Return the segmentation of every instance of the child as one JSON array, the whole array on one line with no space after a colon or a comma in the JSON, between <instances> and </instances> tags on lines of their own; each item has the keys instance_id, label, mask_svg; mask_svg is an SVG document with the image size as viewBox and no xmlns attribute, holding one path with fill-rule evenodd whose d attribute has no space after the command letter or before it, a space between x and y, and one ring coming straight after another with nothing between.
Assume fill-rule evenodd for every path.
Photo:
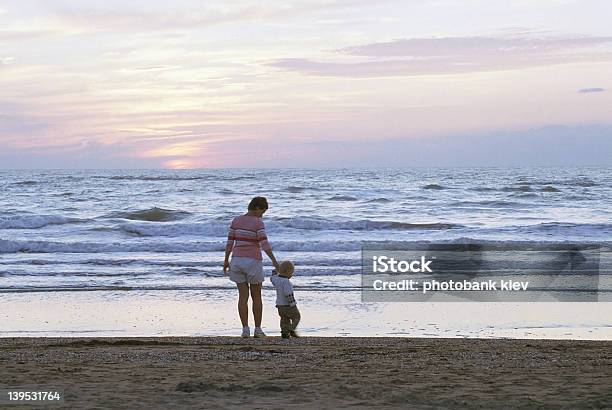
<instances>
[{"instance_id":1,"label":"child","mask_svg":"<svg viewBox=\"0 0 612 410\"><path fill-rule=\"evenodd\" d=\"M274 270L270 279L276 290L277 295L276 304L280 318L281 336L285 339L291 337L299 337L295 330L301 318L293 293L293 287L290 281L294 271L294 265L289 261L284 261L280 263L278 271Z\"/></svg>"}]
</instances>

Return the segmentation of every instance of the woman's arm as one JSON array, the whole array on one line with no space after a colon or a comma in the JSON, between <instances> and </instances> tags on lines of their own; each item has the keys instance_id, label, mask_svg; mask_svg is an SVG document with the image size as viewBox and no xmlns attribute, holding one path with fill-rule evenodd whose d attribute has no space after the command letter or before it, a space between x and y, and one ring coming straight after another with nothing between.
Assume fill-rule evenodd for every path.
<instances>
[{"instance_id":1,"label":"woman's arm","mask_svg":"<svg viewBox=\"0 0 612 410\"><path fill-rule=\"evenodd\" d=\"M226 251L225 253L225 257L224 261L223 270L224 274L227 274L227 270L228 270L230 266L229 259L231 252L232 251Z\"/></svg>"},{"instance_id":2,"label":"woman's arm","mask_svg":"<svg viewBox=\"0 0 612 410\"><path fill-rule=\"evenodd\" d=\"M226 274L228 269L229 269L229 258L233 249L235 238L235 230L233 227L233 221L229 228L228 234L228 238L226 243L225 252L225 257L224 261L223 270L224 274Z\"/></svg>"},{"instance_id":3,"label":"woman's arm","mask_svg":"<svg viewBox=\"0 0 612 410\"><path fill-rule=\"evenodd\" d=\"M261 222L261 227L257 231L257 238L261 247L270 259L274 267L278 270L279 266L278 263L273 253L271 245L268 241L267 236L263 222Z\"/></svg>"},{"instance_id":4,"label":"woman's arm","mask_svg":"<svg viewBox=\"0 0 612 410\"><path fill-rule=\"evenodd\" d=\"M277 270L279 269L279 265L273 253L271 248L264 250L270 259L273 265Z\"/></svg>"}]
</instances>

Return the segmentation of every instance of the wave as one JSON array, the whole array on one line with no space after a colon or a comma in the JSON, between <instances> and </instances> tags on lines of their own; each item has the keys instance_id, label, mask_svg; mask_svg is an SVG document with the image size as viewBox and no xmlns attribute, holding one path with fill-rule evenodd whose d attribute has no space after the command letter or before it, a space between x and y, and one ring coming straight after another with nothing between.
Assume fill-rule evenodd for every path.
<instances>
[{"instance_id":1,"label":"wave","mask_svg":"<svg viewBox=\"0 0 612 410\"><path fill-rule=\"evenodd\" d=\"M366 203L386 203L393 202L392 200L384 197L380 197L380 198L371 199L366 201Z\"/></svg>"},{"instance_id":2,"label":"wave","mask_svg":"<svg viewBox=\"0 0 612 410\"><path fill-rule=\"evenodd\" d=\"M97 267L130 267L134 266L147 267L160 267L171 268L175 267L179 268L218 267L220 264L219 259L209 260L185 260L182 258L179 260L174 259L166 260L155 260L144 258L126 258L120 259L98 258L78 260L72 259L61 259L54 257L51 259L6 259L0 260L0 266L20 266L24 265L41 266L47 266L66 265L70 266L79 265L83 265ZM343 258L331 256L322 258L309 258L307 259L295 258L291 261L297 266L301 266L333 267L344 266L361 267L361 261L356 258L348 256ZM129 273L134 273L131 269Z\"/></svg>"},{"instance_id":3,"label":"wave","mask_svg":"<svg viewBox=\"0 0 612 410\"><path fill-rule=\"evenodd\" d=\"M191 215L191 213L186 211L175 210L153 207L153 208L137 211L113 212L106 217L134 220L157 222L165 222L183 219Z\"/></svg>"},{"instance_id":4,"label":"wave","mask_svg":"<svg viewBox=\"0 0 612 410\"><path fill-rule=\"evenodd\" d=\"M78 218L68 217L57 215L20 215L18 216L6 217L0 218L0 229L36 229L45 227L51 225L57 225L73 223L79 223L86 222L87 220Z\"/></svg>"},{"instance_id":5,"label":"wave","mask_svg":"<svg viewBox=\"0 0 612 410\"><path fill-rule=\"evenodd\" d=\"M612 239L612 224L606 223L585 223L581 224L577 223L561 222L549 222L545 223L541 223L536 225L532 225L523 227L519 227L519 229L524 229L549 230L578 230L586 232L593 232L597 231L602 232L609 232Z\"/></svg>"},{"instance_id":6,"label":"wave","mask_svg":"<svg viewBox=\"0 0 612 410\"><path fill-rule=\"evenodd\" d=\"M458 228L462 225L450 223L411 223L395 221L379 221L367 220L345 221L332 221L321 218L280 218L266 221L267 231L280 231L288 229L319 231L364 231L387 230L440 230ZM127 233L139 236L162 236L175 237L189 235L217 236L222 237L227 234L229 221L222 221L215 220L203 222L157 224L151 223L131 223L118 225L118 229ZM92 228L98 230L100 228Z\"/></svg>"},{"instance_id":7,"label":"wave","mask_svg":"<svg viewBox=\"0 0 612 410\"><path fill-rule=\"evenodd\" d=\"M120 230L130 234L138 236L151 237L155 236L176 237L192 235L217 236L221 237L227 234L229 222L214 222L174 223L170 223L161 225L153 223L135 223L118 225Z\"/></svg>"},{"instance_id":8,"label":"wave","mask_svg":"<svg viewBox=\"0 0 612 410\"><path fill-rule=\"evenodd\" d=\"M504 187L500 191L507 192L532 192L533 190L530 185L526 184L522 184L518 186Z\"/></svg>"},{"instance_id":9,"label":"wave","mask_svg":"<svg viewBox=\"0 0 612 410\"><path fill-rule=\"evenodd\" d=\"M543 222L543 223L524 225L512 225L480 229L480 233L486 235L492 234L494 235L498 234L509 235L520 238L524 237L551 238L545 240L558 240L552 238L562 238L566 241L573 241L569 238L582 238L577 241L584 242L605 243L612 242L612 224L606 223L580 223L558 222Z\"/></svg>"},{"instance_id":10,"label":"wave","mask_svg":"<svg viewBox=\"0 0 612 410\"><path fill-rule=\"evenodd\" d=\"M283 191L293 193L301 193L305 191L320 191L325 190L327 189L320 187L322 186L310 186L294 185L290 185L285 188L281 189L281 191Z\"/></svg>"},{"instance_id":11,"label":"wave","mask_svg":"<svg viewBox=\"0 0 612 410\"><path fill-rule=\"evenodd\" d=\"M535 193L529 192L523 192L521 193L517 193L510 195L510 196L518 198L535 198L539 196Z\"/></svg>"},{"instance_id":12,"label":"wave","mask_svg":"<svg viewBox=\"0 0 612 410\"><path fill-rule=\"evenodd\" d=\"M29 186L36 185L40 182L32 180L31 180L24 180L26 181L21 181L12 183L9 185L18 186Z\"/></svg>"},{"instance_id":13,"label":"wave","mask_svg":"<svg viewBox=\"0 0 612 410\"><path fill-rule=\"evenodd\" d=\"M573 180L567 181L566 185L578 186L583 187L591 187L598 186L599 184L589 179L575 179Z\"/></svg>"},{"instance_id":14,"label":"wave","mask_svg":"<svg viewBox=\"0 0 612 410\"><path fill-rule=\"evenodd\" d=\"M451 204L451 206L460 206L464 205L473 206L483 206L502 207L523 206L525 205L518 202L499 200L483 200L481 201L458 201Z\"/></svg>"},{"instance_id":15,"label":"wave","mask_svg":"<svg viewBox=\"0 0 612 410\"><path fill-rule=\"evenodd\" d=\"M252 175L249 175L245 176L238 176L232 177L220 178L221 180L228 181L250 180L256 179L257 177Z\"/></svg>"},{"instance_id":16,"label":"wave","mask_svg":"<svg viewBox=\"0 0 612 410\"><path fill-rule=\"evenodd\" d=\"M480 192L500 191L503 192L530 192L534 191L531 185L542 186L538 191L545 192L561 192L561 190L555 186L582 187L593 187L601 185L594 181L587 179L572 179L568 180L552 180L536 181L522 182L515 185L498 188L499 187L473 187L469 190Z\"/></svg>"},{"instance_id":17,"label":"wave","mask_svg":"<svg viewBox=\"0 0 612 410\"><path fill-rule=\"evenodd\" d=\"M222 240L214 241L193 241L179 242L147 241L135 242L131 241L106 243L92 242L64 242L15 240L11 241L0 239L0 254L23 253L85 253L89 254L108 253L182 253L223 252L226 243ZM274 251L287 252L359 252L364 244L375 245L388 250L404 250L407 246L437 244L478 244L505 247L511 246L549 246L558 244L563 245L576 243L576 241L560 240L513 240L479 239L464 237L450 239L430 241L373 241L351 240L303 241L273 241ZM582 241L581 244L605 247L608 251L612 250L612 241Z\"/></svg>"},{"instance_id":18,"label":"wave","mask_svg":"<svg viewBox=\"0 0 612 410\"><path fill-rule=\"evenodd\" d=\"M333 201L356 201L359 199L357 198L352 196L342 195L336 195L329 198L328 199L328 200Z\"/></svg>"},{"instance_id":19,"label":"wave","mask_svg":"<svg viewBox=\"0 0 612 410\"><path fill-rule=\"evenodd\" d=\"M76 260L62 260L55 258L51 259L20 259L12 260L8 259L0 260L0 265L31 265L35 266L58 265L72 265L76 264L81 265L104 266L120 266L136 264L146 264L147 260L131 259L91 259L74 261ZM185 265L181 264L181 266L188 266L190 265ZM198 266L201 265L198 261Z\"/></svg>"},{"instance_id":20,"label":"wave","mask_svg":"<svg viewBox=\"0 0 612 410\"><path fill-rule=\"evenodd\" d=\"M140 176L122 175L117 176L94 176L91 178L125 181L184 181L203 180L213 178L210 176L190 176L192 177L184 176Z\"/></svg>"},{"instance_id":21,"label":"wave","mask_svg":"<svg viewBox=\"0 0 612 410\"><path fill-rule=\"evenodd\" d=\"M281 226L295 229L318 230L348 231L355 230L361 231L376 230L428 230L451 229L460 227L461 225L449 223L411 223L395 221L381 221L367 220L345 221L330 221L325 219L309 218L288 218L278 220Z\"/></svg>"},{"instance_id":22,"label":"wave","mask_svg":"<svg viewBox=\"0 0 612 410\"><path fill-rule=\"evenodd\" d=\"M436 184L429 184L424 186L423 185L422 189L433 190L441 190L446 189L446 188L440 185Z\"/></svg>"},{"instance_id":23,"label":"wave","mask_svg":"<svg viewBox=\"0 0 612 410\"><path fill-rule=\"evenodd\" d=\"M92 242L73 242L10 240L0 239L0 253L119 253L131 253L135 252L146 253L190 253L213 252L223 252L226 242L222 240L214 241L186 241L180 242L144 241L135 243L131 241L106 243ZM307 242L293 241L279 241L273 243L274 249L279 251L312 252L345 251L356 251L360 249L361 241L311 241Z\"/></svg>"},{"instance_id":24,"label":"wave","mask_svg":"<svg viewBox=\"0 0 612 410\"><path fill-rule=\"evenodd\" d=\"M536 181L532 182L533 184L548 185L563 185L573 187L592 187L600 185L600 184L596 182L591 179L584 177L578 177L574 178L560 180L542 181Z\"/></svg>"},{"instance_id":25,"label":"wave","mask_svg":"<svg viewBox=\"0 0 612 410\"><path fill-rule=\"evenodd\" d=\"M494 191L498 190L496 188L488 187L474 187L469 189L475 191L480 192L487 192Z\"/></svg>"},{"instance_id":26,"label":"wave","mask_svg":"<svg viewBox=\"0 0 612 410\"><path fill-rule=\"evenodd\" d=\"M126 266L122 269L109 269L105 267L93 271L89 268L78 263L67 265L65 270L58 266L52 270L40 270L29 268L9 271L4 273L6 277L23 277L70 278L95 279L94 284L100 284L100 279L114 279L123 278L126 282L137 282L143 279L147 281L153 281L174 276L179 276L183 278L187 276L223 277L222 266L222 259L206 265L190 266L186 264L182 265L155 265L143 267ZM348 265L341 264L332 266L317 266L307 262L297 265L301 276L322 276L337 275L340 271L342 275L356 275L362 272L361 263ZM70 281L72 285L77 281ZM354 259L359 262L358 256ZM42 283L49 285L48 281Z\"/></svg>"}]
</instances>

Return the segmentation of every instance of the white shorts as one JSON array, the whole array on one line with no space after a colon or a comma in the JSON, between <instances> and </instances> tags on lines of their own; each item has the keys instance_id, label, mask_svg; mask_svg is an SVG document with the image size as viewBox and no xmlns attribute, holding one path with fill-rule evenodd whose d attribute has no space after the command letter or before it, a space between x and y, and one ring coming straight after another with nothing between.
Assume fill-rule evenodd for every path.
<instances>
[{"instance_id":1,"label":"white shorts","mask_svg":"<svg viewBox=\"0 0 612 410\"><path fill-rule=\"evenodd\" d=\"M247 257L232 257L230 264L229 275L230 280L236 283L243 283L247 282L250 284L260 284L264 282L263 265L261 260L259 260Z\"/></svg>"}]
</instances>

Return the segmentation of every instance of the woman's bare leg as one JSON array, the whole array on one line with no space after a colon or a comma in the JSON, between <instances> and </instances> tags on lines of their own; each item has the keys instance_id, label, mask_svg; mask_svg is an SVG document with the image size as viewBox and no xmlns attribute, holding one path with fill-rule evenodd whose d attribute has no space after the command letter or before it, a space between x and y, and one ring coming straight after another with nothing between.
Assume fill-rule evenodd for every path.
<instances>
[{"instance_id":1,"label":"woman's bare leg","mask_svg":"<svg viewBox=\"0 0 612 410\"><path fill-rule=\"evenodd\" d=\"M250 292L252 300L252 307L255 323L255 327L261 327L262 315L263 306L261 296L261 284L250 284Z\"/></svg>"},{"instance_id":2,"label":"woman's bare leg","mask_svg":"<svg viewBox=\"0 0 612 410\"><path fill-rule=\"evenodd\" d=\"M238 311L243 328L244 327L248 326L248 305L249 291L249 287L248 283L238 283L237 285L239 292Z\"/></svg>"}]
</instances>

